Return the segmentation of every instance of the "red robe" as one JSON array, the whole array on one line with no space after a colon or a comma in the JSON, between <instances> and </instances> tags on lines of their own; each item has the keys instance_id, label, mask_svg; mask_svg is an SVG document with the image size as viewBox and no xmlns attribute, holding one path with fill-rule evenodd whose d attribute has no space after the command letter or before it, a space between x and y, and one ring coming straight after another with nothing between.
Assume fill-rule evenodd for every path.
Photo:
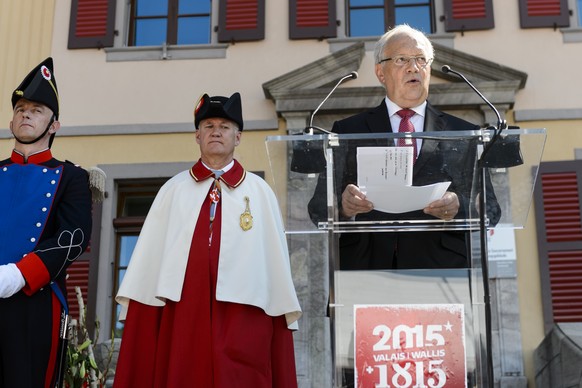
<instances>
[{"instance_id":1,"label":"red robe","mask_svg":"<svg viewBox=\"0 0 582 388\"><path fill-rule=\"evenodd\" d=\"M287 327L285 316L271 317L258 307L247 305L217 301L215 297L220 241L221 206L219 201L213 226L213 238L209 246L210 202L208 196L202 207L192 240L181 298L179 302L168 301L164 307L156 307L130 301L114 383L114 388L136 387L177 388L189 387L212 388L296 388L297 384L292 333ZM237 169L233 168L222 176L227 182L231 179L236 180Z\"/></svg>"}]
</instances>

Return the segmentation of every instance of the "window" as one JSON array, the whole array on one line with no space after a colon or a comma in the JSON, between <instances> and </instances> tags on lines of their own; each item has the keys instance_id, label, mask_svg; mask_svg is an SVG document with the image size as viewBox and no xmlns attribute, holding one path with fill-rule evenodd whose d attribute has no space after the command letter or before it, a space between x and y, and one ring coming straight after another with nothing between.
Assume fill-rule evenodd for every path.
<instances>
[{"instance_id":1,"label":"window","mask_svg":"<svg viewBox=\"0 0 582 388\"><path fill-rule=\"evenodd\" d=\"M210 34L211 24L210 20L211 0L186 1L182 0L131 0L130 30L128 44L130 46L149 46L166 44L173 45L197 44L210 43Z\"/></svg>"},{"instance_id":2,"label":"window","mask_svg":"<svg viewBox=\"0 0 582 388\"><path fill-rule=\"evenodd\" d=\"M577 0L577 5L576 10L577 8L578 22L578 26L581 26L582 28L582 0Z\"/></svg>"},{"instance_id":3,"label":"window","mask_svg":"<svg viewBox=\"0 0 582 388\"><path fill-rule=\"evenodd\" d=\"M116 295L119 287L122 281L130 260L146 216L157 193L165 181L165 179L154 179L150 180L139 180L118 182L118 202L117 217L112 221L115 229L116 243L114 268L113 289L112 295ZM123 330L123 325L119 320L119 315L121 311L121 307L118 303L113 303L112 320L112 326L115 337L121 337Z\"/></svg>"},{"instance_id":4,"label":"window","mask_svg":"<svg viewBox=\"0 0 582 388\"><path fill-rule=\"evenodd\" d=\"M265 0L130 0L126 2L107 0L71 0L71 10L68 49L91 48L112 48L112 51L135 50L135 46L144 47L188 46L201 45L205 50L210 45L219 42L231 43L264 39L265 19ZM144 59L170 59L172 56L149 55Z\"/></svg>"},{"instance_id":5,"label":"window","mask_svg":"<svg viewBox=\"0 0 582 388\"><path fill-rule=\"evenodd\" d=\"M381 35L392 26L399 24L406 23L428 34L434 33L434 8L433 1L429 0L348 0L347 4L348 26L348 30L347 35L352 37L363 36L376 36Z\"/></svg>"},{"instance_id":6,"label":"window","mask_svg":"<svg viewBox=\"0 0 582 388\"><path fill-rule=\"evenodd\" d=\"M118 246L116 261L115 287L113 295L116 295L125 273L134 248L138 238L138 234L128 232L120 231L117 238L117 248ZM123 330L123 325L119 320L119 316L121 312L121 305L115 303L114 308L115 310L113 314L114 320L113 324L115 337L121 338Z\"/></svg>"}]
</instances>

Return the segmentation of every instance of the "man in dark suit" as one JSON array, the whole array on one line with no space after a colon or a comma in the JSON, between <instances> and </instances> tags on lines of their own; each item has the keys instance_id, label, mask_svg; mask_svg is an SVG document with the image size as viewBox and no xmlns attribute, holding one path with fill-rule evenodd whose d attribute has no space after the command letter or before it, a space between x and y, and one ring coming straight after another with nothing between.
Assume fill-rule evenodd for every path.
<instances>
[{"instance_id":1,"label":"man in dark suit","mask_svg":"<svg viewBox=\"0 0 582 388\"><path fill-rule=\"evenodd\" d=\"M390 132L397 132L402 120L410 120L416 132L431 132L461 130L478 130L478 126L438 110L427 101L431 70L430 65L434 57L434 49L427 37L421 32L405 25L394 28L382 36L376 44L375 55L375 74L386 90L386 97L378 107L334 123L332 131L339 134L357 133L362 134ZM415 161L413 172L413 185L417 186L446 181L452 182L447 192L440 198L421 210L402 214L389 214L378 212L357 185L356 147L363 144L356 142L335 153L338 193L340 219L361 221L427 219L448 221L466 217L469 213L469 205L476 202L476 198L471 198L475 160L475 140L457 141L426 139L414 139ZM340 240L340 270L371 269L463 268L469 265L468 233L461 231L443 230L439 231L372 233L342 233ZM313 197L309 204L309 211L312 219L317 222L326 218L325 176L321 174ZM487 214L492 224L498 222L501 212L490 183L487 178ZM407 115L401 111L409 112L409 118L400 118Z\"/></svg>"}]
</instances>

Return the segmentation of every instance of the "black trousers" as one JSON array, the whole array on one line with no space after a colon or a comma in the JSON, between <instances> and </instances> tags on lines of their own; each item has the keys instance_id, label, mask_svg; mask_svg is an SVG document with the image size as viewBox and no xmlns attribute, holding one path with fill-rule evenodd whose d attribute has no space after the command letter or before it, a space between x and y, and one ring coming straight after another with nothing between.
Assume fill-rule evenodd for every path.
<instances>
[{"instance_id":1,"label":"black trousers","mask_svg":"<svg viewBox=\"0 0 582 388\"><path fill-rule=\"evenodd\" d=\"M22 291L9 298L0 299L0 388L40 388L45 387L47 381L54 385L54 372L58 363L57 357L60 306L50 287L46 287L31 296L27 296Z\"/></svg>"}]
</instances>

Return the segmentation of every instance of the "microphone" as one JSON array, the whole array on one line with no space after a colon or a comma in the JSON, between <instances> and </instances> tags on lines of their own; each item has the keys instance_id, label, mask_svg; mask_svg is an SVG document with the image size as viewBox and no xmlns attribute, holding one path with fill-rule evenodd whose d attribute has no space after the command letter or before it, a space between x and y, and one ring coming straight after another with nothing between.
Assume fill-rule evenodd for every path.
<instances>
[{"instance_id":1,"label":"microphone","mask_svg":"<svg viewBox=\"0 0 582 388\"><path fill-rule=\"evenodd\" d=\"M327 134L333 134L333 132L327 130L322 128L313 126L313 120L315 115L321 107L328 99L333 93L339 85L343 82L348 79L357 79L359 74L355 71L353 71L348 74L339 79L339 80L331 91L327 95L317 107L313 112L310 117L309 127L305 128L304 133L313 134L313 129L320 131Z\"/></svg>"},{"instance_id":2,"label":"microphone","mask_svg":"<svg viewBox=\"0 0 582 388\"><path fill-rule=\"evenodd\" d=\"M497 117L498 121L497 126L498 134L504 129L506 128L506 121L501 119L501 117L498 111L495 107L476 87L461 73L451 69L448 65L444 65L441 69L443 73L447 74L448 73L452 73L463 79L463 81L471 87L489 107L493 110Z\"/></svg>"},{"instance_id":3,"label":"microphone","mask_svg":"<svg viewBox=\"0 0 582 388\"><path fill-rule=\"evenodd\" d=\"M479 161L481 166L490 167L510 167L522 164L523 160L520 149L519 139L509 138L499 140L502 131L508 127L506 121L501 119L501 116L495 107L463 74L451 69L448 65L444 65L441 69L445 74L452 73L458 76L476 92L496 114L498 122L494 134L489 142L484 148ZM496 142L499 143L493 147Z\"/></svg>"}]
</instances>

